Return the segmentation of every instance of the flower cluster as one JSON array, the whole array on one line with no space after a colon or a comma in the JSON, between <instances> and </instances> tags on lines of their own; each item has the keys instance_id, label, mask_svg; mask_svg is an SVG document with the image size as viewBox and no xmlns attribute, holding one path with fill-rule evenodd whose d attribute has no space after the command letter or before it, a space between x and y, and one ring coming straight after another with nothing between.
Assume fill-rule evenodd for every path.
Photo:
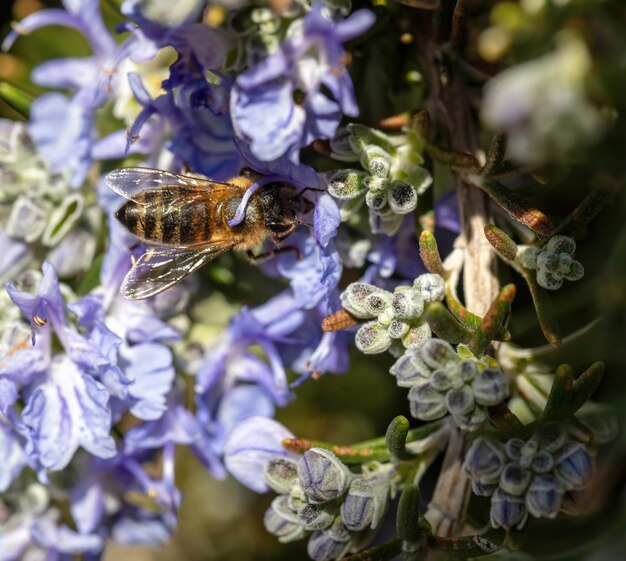
<instances>
[{"instance_id":1,"label":"flower cluster","mask_svg":"<svg viewBox=\"0 0 626 561\"><path fill-rule=\"evenodd\" d=\"M299 149L320 138L329 139L335 134L342 115L356 116L358 112L352 84L344 64L342 44L364 33L374 22L374 15L365 9L357 11L343 21L337 22L324 2L316 1L307 16L292 23L285 40L277 50L237 77L232 93L231 106L234 127L238 137L250 143L250 148L255 157L262 161L275 160L288 153L292 161L299 161ZM330 92L333 98L325 95L324 90Z\"/></svg>"},{"instance_id":2,"label":"flower cluster","mask_svg":"<svg viewBox=\"0 0 626 561\"><path fill-rule=\"evenodd\" d=\"M465 345L459 345L457 351L448 343L439 339L430 339L417 348L407 350L392 367L390 372L396 377L399 386L410 388L408 397L410 401L411 413L415 418L426 421L438 419L449 413L461 429L471 431L478 429L487 418L486 408L500 403L507 397L509 392L507 380L495 360L486 355L477 359Z\"/></svg>"},{"instance_id":3,"label":"flower cluster","mask_svg":"<svg viewBox=\"0 0 626 561\"><path fill-rule=\"evenodd\" d=\"M371 466L358 475L353 474L331 451L321 448L311 448L297 461L290 458L278 458L270 460L265 467L264 473L267 484L279 494L265 514L264 521L267 530L278 537L281 542L289 542L309 536L308 551L310 557L316 561L338 560L348 552L363 546L371 533L367 531L376 529L386 509L393 470L390 466Z\"/></svg>"},{"instance_id":4,"label":"flower cluster","mask_svg":"<svg viewBox=\"0 0 626 561\"><path fill-rule=\"evenodd\" d=\"M349 219L365 202L369 211L370 228L373 233L395 234L401 226L403 216L417 209L418 197L432 184L432 177L424 167L420 149L421 140L415 131L396 137L390 137L379 131L356 124L351 124L331 141L331 156L344 161L359 161L365 171L350 169L337 170L326 175L329 193L340 202L343 220Z\"/></svg>"},{"instance_id":5,"label":"flower cluster","mask_svg":"<svg viewBox=\"0 0 626 561\"><path fill-rule=\"evenodd\" d=\"M491 525L495 528L522 528L525 524L529 514L535 517L555 518L561 508L565 494L570 491L582 489L588 482L592 473L592 460L584 445L571 439L562 425L551 423L543 426L527 442L515 437L503 443L491 439L479 438L474 441L466 456L464 467L470 476L474 493L491 497Z\"/></svg>"},{"instance_id":6,"label":"flower cluster","mask_svg":"<svg viewBox=\"0 0 626 561\"><path fill-rule=\"evenodd\" d=\"M584 274L583 264L573 258L577 244L571 237L560 235L554 235L543 248L532 246L519 246L518 258L524 267L537 270L537 281L539 285L548 290L558 290L562 285L564 280L575 281L581 279Z\"/></svg>"},{"instance_id":7,"label":"flower cluster","mask_svg":"<svg viewBox=\"0 0 626 561\"><path fill-rule=\"evenodd\" d=\"M430 327L423 317L424 306L429 303L442 300L444 295L444 280L437 274L423 274L416 278L412 286L399 285L392 293L376 286L361 282L352 283L341 293L341 302L344 309L359 319L375 319L361 326L355 335L355 344L360 351L367 354L376 354L388 350L397 357L406 349L415 349L432 336Z\"/></svg>"},{"instance_id":8,"label":"flower cluster","mask_svg":"<svg viewBox=\"0 0 626 561\"><path fill-rule=\"evenodd\" d=\"M85 197L82 192L70 187L68 174L63 172L53 172L47 162L39 153L25 125L20 123L0 119L0 138L4 139L0 146L0 178L3 188L0 194L0 238L4 250L0 263L0 277L11 278L34 263L40 253L47 250L47 257L64 276L86 270L90 265L96 249L91 226L85 217L86 211Z\"/></svg>"}]
</instances>

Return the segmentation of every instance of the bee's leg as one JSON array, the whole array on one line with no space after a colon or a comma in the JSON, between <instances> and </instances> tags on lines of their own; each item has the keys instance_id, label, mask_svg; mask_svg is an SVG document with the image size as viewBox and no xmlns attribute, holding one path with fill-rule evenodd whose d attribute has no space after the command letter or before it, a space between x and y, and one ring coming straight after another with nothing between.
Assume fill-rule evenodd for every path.
<instances>
[{"instance_id":1,"label":"bee's leg","mask_svg":"<svg viewBox=\"0 0 626 561\"><path fill-rule=\"evenodd\" d=\"M297 247L293 246L284 246L282 247L278 247L272 250L256 255L255 256L251 250L247 250L247 255L251 262L256 263L260 263L277 255L283 253L287 252L292 251L296 254L296 258L299 262L301 260L301 256L300 251Z\"/></svg>"}]
</instances>

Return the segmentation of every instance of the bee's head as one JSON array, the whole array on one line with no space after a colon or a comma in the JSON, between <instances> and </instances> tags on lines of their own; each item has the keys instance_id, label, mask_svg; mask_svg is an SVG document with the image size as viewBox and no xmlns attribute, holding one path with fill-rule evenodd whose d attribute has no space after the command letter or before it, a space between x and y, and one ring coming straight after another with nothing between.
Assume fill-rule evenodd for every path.
<instances>
[{"instance_id":1,"label":"bee's head","mask_svg":"<svg viewBox=\"0 0 626 561\"><path fill-rule=\"evenodd\" d=\"M295 229L297 222L297 218L298 206L293 196L295 189L292 185L285 183L269 183L259 194L259 202L263 209L264 220L267 228L278 238L285 237Z\"/></svg>"}]
</instances>

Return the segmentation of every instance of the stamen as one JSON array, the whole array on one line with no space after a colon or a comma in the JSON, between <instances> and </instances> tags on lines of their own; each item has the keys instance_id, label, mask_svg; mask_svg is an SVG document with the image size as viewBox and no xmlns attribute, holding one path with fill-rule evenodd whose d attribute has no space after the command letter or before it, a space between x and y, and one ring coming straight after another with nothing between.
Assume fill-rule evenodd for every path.
<instances>
[{"instance_id":1,"label":"stamen","mask_svg":"<svg viewBox=\"0 0 626 561\"><path fill-rule=\"evenodd\" d=\"M31 33L31 30L17 22L18 21L12 21L10 25L12 29L21 35L27 35Z\"/></svg>"}]
</instances>

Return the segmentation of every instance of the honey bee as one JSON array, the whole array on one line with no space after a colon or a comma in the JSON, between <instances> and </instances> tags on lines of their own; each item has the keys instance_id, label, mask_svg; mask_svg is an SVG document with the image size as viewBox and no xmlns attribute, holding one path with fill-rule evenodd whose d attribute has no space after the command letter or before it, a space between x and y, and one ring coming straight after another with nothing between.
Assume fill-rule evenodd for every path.
<instances>
[{"instance_id":1,"label":"honey bee","mask_svg":"<svg viewBox=\"0 0 626 561\"><path fill-rule=\"evenodd\" d=\"M295 185L285 182L271 182L253 193L247 204L243 220L235 226L229 226L246 191L261 176L245 169L240 175L224 183L202 178L180 175L157 169L139 168L124 168L108 173L104 180L112 190L126 198L127 202L117 211L116 216L126 229L148 245L148 249L137 259L123 281L121 292L127 299L138 300L155 295L173 286L207 263L232 249L250 251L269 239L278 243L295 230L299 222L297 213L310 211L314 204L301 196L306 188L297 193Z\"/></svg>"}]
</instances>

